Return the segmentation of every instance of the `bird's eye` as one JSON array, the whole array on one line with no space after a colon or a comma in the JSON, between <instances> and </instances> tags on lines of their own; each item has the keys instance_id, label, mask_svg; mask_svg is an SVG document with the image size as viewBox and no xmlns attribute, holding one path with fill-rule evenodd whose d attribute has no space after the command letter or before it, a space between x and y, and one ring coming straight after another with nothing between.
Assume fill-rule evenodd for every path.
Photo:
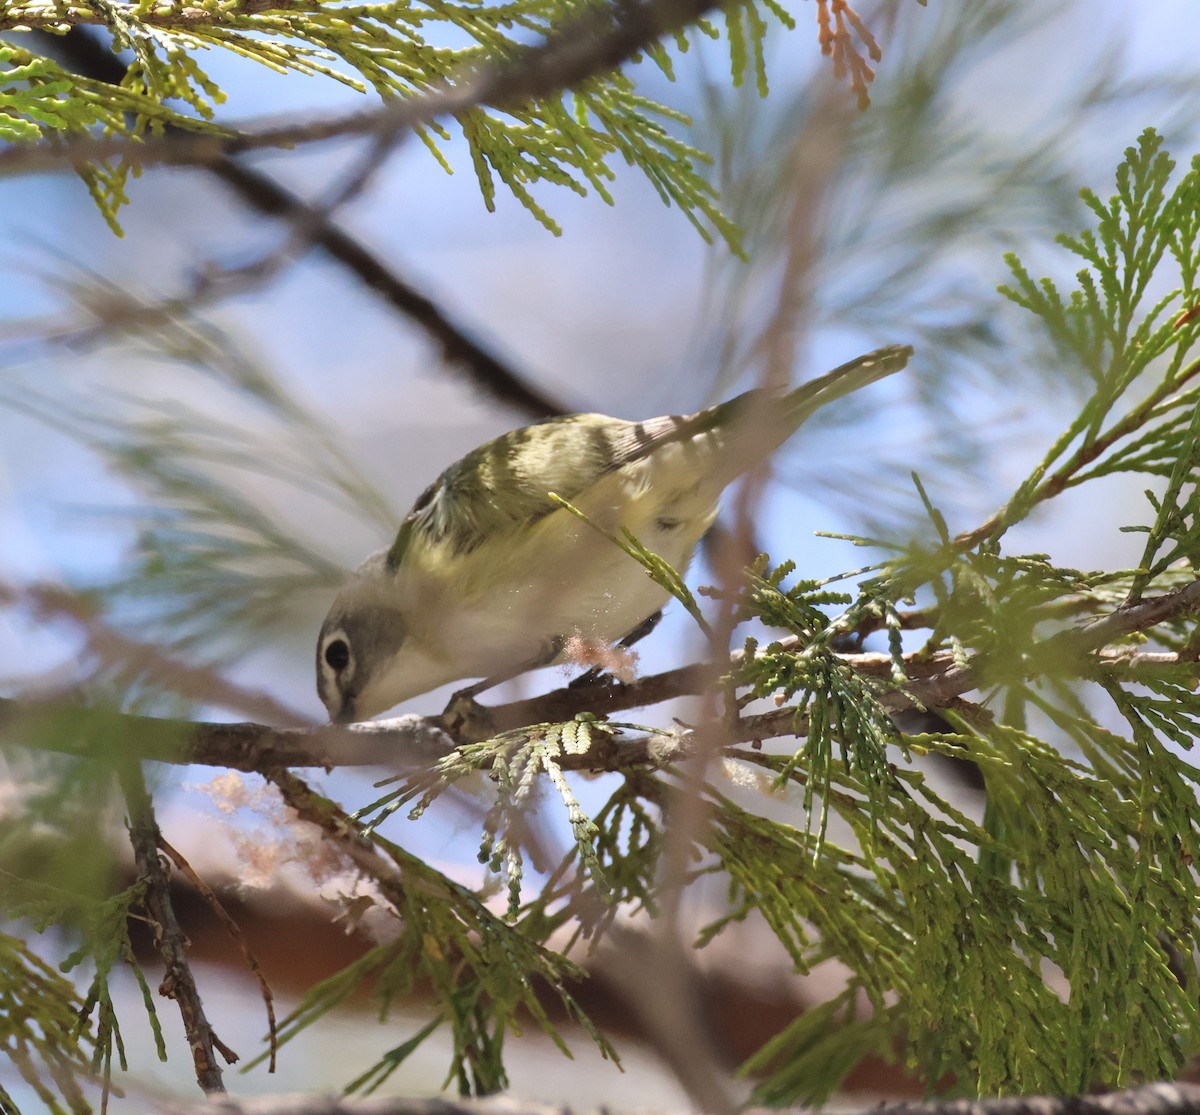
<instances>
[{"instance_id":1,"label":"bird's eye","mask_svg":"<svg viewBox=\"0 0 1200 1115\"><path fill-rule=\"evenodd\" d=\"M344 639L339 638L331 641L325 648L324 657L327 664L336 672L340 672L349 664L350 656L348 644Z\"/></svg>"}]
</instances>

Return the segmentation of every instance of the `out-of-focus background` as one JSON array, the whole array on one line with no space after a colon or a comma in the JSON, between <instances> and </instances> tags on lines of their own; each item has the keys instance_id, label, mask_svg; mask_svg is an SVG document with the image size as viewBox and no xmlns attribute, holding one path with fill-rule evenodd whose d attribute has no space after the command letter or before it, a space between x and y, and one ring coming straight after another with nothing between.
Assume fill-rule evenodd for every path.
<instances>
[{"instance_id":1,"label":"out-of-focus background","mask_svg":"<svg viewBox=\"0 0 1200 1115\"><path fill-rule=\"evenodd\" d=\"M1080 226L1079 185L1107 194L1123 149L1153 125L1182 162L1196 148L1200 55L1192 6L1184 1L886 3L868 17L884 52L865 113L816 50L813 3L790 0L799 29L771 36L768 98L729 85L726 47L699 42L675 59L677 82L638 67L645 92L692 115L691 141L710 152L727 213L744 229L746 259L704 239L636 170L618 169L612 203L543 188L536 197L563 229L554 237L503 191L488 213L460 141L448 143L449 175L415 141L403 147L337 221L531 384L570 408L634 417L698 409L759 381L773 352L797 382L883 342L911 342L918 352L909 370L825 415L780 453L756 528L762 548L817 578L857 567L872 556L814 531L871 533L901 540L922 527L913 470L956 530L974 526L1002 500L1060 429L1079 388L994 288L1008 277L1002 254L1017 249L1036 274L1061 266L1050 238ZM287 244L290 230L247 206L204 170L150 170L132 185L118 240L70 173L0 180L0 581L12 598L0 615L0 680L6 693L114 683L85 648L91 622L46 605L37 584L97 594L105 624L220 672L315 721L324 715L313 686L312 645L339 574L385 543L416 496L441 470L479 442L530 419L486 397L468 375L445 365L427 335L320 251L309 250L270 279L218 297L192 297L206 273L256 261ZM241 883L232 892L281 1001L360 947L334 925L302 867L280 865L289 831L204 769L160 771L163 829L204 874ZM687 1099L621 997L599 963L596 1020L615 1025L624 1075L581 1043L572 1063L538 1037L512 1042L512 1091L530 1098L680 1108ZM714 1043L735 1063L821 989L791 978L783 955L747 926L698 955ZM259 1069L233 1087L267 1091L340 1086L426 1017L419 1002L380 1034L370 1013L346 1012L284 1049L279 1083ZM230 96L230 118L321 112L356 102L344 87L216 56L205 63ZM253 986L201 913L188 931L210 968L204 982L210 1014L226 1042L249 1054L264 1031ZM1137 539L1088 531L1092 507L1066 499L1053 518L1023 526L1019 545L1085 569L1131 562ZM395 823L395 839L476 883L477 828L469 810ZM348 144L254 157L253 165L311 200L338 182L354 153ZM189 1089L184 1061L160 1068L135 1007L126 1042L145 1088ZM700 645L678 608L641 649L644 671L680 663ZM437 1090L446 1053L431 1045L391 1081L402 1092ZM352 805L370 800L369 774L331 773L323 784ZM850 1083L870 1093L904 1089L902 1074L883 1068ZM176 312L150 320L129 309L179 298ZM513 684L517 692L562 680L553 670ZM439 712L443 692L411 701L409 711ZM1141 498L1113 481L1112 500ZM197 707L196 716L231 717L226 709ZM247 864L273 854L259 879ZM690 581L705 583L702 557Z\"/></svg>"}]
</instances>

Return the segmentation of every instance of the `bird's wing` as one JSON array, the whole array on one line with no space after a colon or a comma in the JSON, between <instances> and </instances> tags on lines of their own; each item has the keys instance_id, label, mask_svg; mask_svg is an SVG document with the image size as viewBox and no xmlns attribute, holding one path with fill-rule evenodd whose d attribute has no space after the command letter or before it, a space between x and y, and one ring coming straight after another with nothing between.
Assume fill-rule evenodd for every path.
<instances>
[{"instance_id":1,"label":"bird's wing","mask_svg":"<svg viewBox=\"0 0 1200 1115\"><path fill-rule=\"evenodd\" d=\"M575 503L606 475L649 456L665 444L693 439L708 450L706 461L709 485L715 492L768 455L819 406L903 368L912 352L910 346L892 345L861 356L787 393L755 390L688 416L663 416L636 423L594 414L580 414L552 419L504 434L474 450L444 472L418 499L386 555L386 566L394 572L404 563L435 563L472 554L485 539L516 536L556 510L549 492Z\"/></svg>"},{"instance_id":2,"label":"bird's wing","mask_svg":"<svg viewBox=\"0 0 1200 1115\"><path fill-rule=\"evenodd\" d=\"M664 416L636 423L594 414L575 414L514 430L480 446L447 469L415 502L387 556L388 568L397 569L416 540L459 557L473 551L485 538L499 538L522 531L557 509L548 492L573 502L604 476L653 452L657 447L700 431L709 410L688 417Z\"/></svg>"},{"instance_id":3,"label":"bird's wing","mask_svg":"<svg viewBox=\"0 0 1200 1115\"><path fill-rule=\"evenodd\" d=\"M556 509L548 492L574 502L607 474L647 457L666 444L693 439L707 448L708 481L715 492L768 455L819 406L903 368L912 352L910 346L892 345L861 356L785 394L757 389L688 416L663 416L636 423L594 414L569 415L515 430L484 444L447 469L418 499L387 554L387 567L396 571L407 556L413 560L413 541L422 543L420 561L432 557L461 557L474 551L484 539L517 535Z\"/></svg>"}]
</instances>

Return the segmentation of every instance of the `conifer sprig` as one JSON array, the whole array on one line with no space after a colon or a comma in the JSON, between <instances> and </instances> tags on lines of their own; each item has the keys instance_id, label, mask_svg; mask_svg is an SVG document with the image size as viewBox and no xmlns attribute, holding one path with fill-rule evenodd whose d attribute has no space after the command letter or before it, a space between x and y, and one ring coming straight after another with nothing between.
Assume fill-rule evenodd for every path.
<instances>
[{"instance_id":1,"label":"conifer sprig","mask_svg":"<svg viewBox=\"0 0 1200 1115\"><path fill-rule=\"evenodd\" d=\"M43 56L18 48L0 47L0 77L6 80L0 138L23 143L61 139L97 129L104 135L160 141L166 128L229 136L239 130L217 119L227 95L198 61L206 51L225 51L273 70L327 78L387 101L435 98L446 90L469 86L475 75L495 66L518 71L531 56L530 39L551 43L562 27L590 18L596 25L582 44L598 53L596 63L549 93L540 92L448 106L407 124L444 170L450 171L451 116L466 142L484 202L490 210L502 185L543 225L557 234L559 227L535 192L544 184L597 195L611 204L612 163L617 159L642 169L666 204L678 206L706 240L715 233L736 245L737 230L722 212L704 167L710 157L681 137L689 117L638 92L631 76L616 65L626 57L649 60L671 79L672 57L658 39L665 30L686 51L688 29L719 38L718 24L705 18L711 2L675 15L661 0L650 0L639 10L589 5L562 0L508 0L502 3L342 3L332 0L274 5L258 0L183 5L173 2L98 0L68 4L8 0L0 6L0 32L38 30L61 34L73 27L99 26L110 34L114 49L132 54L119 90L80 78ZM772 0L731 0L722 20L735 84L750 75L765 95L764 39L772 25L795 26L791 14ZM127 143L104 157L72 156L105 217L118 234L117 212L126 201L128 175L144 159ZM879 50L849 6L842 4L856 33L838 36L835 64L858 58L858 40L877 57ZM610 62L602 39L624 19L646 24L645 42L623 45ZM851 80L861 99L874 71L855 64ZM384 133L385 120L365 130Z\"/></svg>"}]
</instances>

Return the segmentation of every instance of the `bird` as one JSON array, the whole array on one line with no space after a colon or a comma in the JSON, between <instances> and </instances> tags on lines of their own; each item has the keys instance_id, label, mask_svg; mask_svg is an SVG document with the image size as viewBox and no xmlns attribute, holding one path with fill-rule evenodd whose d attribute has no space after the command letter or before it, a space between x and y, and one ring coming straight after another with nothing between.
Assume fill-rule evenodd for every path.
<instances>
[{"instance_id":1,"label":"bird","mask_svg":"<svg viewBox=\"0 0 1200 1115\"><path fill-rule=\"evenodd\" d=\"M334 724L366 720L451 681L483 679L454 695L457 701L533 668L563 660L568 643L600 647L631 640L652 625L670 596L637 561L607 537L626 531L682 574L717 514L721 493L737 476L762 463L820 406L903 369L913 352L910 345L891 345L868 353L787 392L758 388L693 414L632 421L590 413L556 417L508 432L480 446L446 469L418 498L391 546L370 555L339 590L319 633L316 655L318 693Z\"/></svg>"}]
</instances>

